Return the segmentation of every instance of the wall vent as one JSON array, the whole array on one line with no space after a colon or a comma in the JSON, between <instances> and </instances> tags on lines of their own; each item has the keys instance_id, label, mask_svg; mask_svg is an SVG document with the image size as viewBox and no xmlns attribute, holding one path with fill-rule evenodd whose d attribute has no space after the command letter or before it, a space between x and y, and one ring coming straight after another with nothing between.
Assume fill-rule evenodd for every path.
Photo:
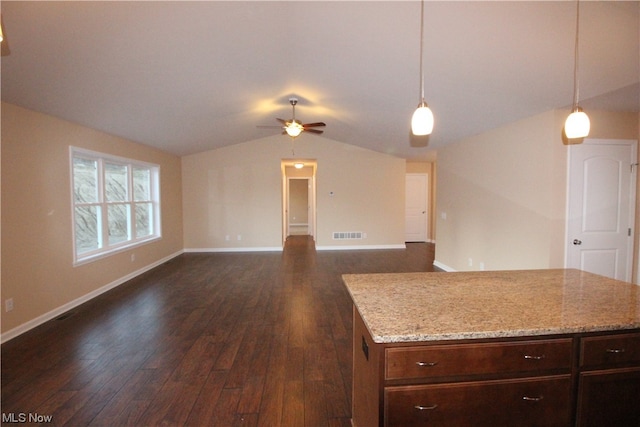
<instances>
[{"instance_id":1,"label":"wall vent","mask_svg":"<svg viewBox=\"0 0 640 427\"><path fill-rule=\"evenodd\" d=\"M363 233L361 232L333 232L333 239L336 240L343 240L362 239L363 237Z\"/></svg>"}]
</instances>

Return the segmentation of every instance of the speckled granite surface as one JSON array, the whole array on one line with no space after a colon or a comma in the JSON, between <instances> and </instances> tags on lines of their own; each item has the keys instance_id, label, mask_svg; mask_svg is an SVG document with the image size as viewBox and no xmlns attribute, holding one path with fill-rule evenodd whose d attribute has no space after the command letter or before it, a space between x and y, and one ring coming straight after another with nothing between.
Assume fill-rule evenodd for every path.
<instances>
[{"instance_id":1,"label":"speckled granite surface","mask_svg":"<svg viewBox=\"0 0 640 427\"><path fill-rule=\"evenodd\" d=\"M496 271L439 273L355 274L343 275L343 280L355 305L363 318L375 342L382 343L526 336L640 328L640 286L610 279L577 270L550 270Z\"/></svg>"}]
</instances>

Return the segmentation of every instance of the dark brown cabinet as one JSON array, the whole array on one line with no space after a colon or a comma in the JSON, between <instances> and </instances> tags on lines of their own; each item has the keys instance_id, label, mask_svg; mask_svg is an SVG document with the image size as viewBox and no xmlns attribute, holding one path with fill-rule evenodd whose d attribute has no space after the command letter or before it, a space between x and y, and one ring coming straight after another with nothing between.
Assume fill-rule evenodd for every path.
<instances>
[{"instance_id":1,"label":"dark brown cabinet","mask_svg":"<svg viewBox=\"0 0 640 427\"><path fill-rule=\"evenodd\" d=\"M566 427L571 421L571 378L569 374L556 376L503 380L472 381L441 384L392 387L384 387L385 416L384 425L401 427L418 426L506 426L510 425L527 426Z\"/></svg>"},{"instance_id":2,"label":"dark brown cabinet","mask_svg":"<svg viewBox=\"0 0 640 427\"><path fill-rule=\"evenodd\" d=\"M589 337L581 339L581 350L578 395L577 426L582 427L593 427L609 425L619 427L640 427L640 334L620 334L622 335Z\"/></svg>"},{"instance_id":3,"label":"dark brown cabinet","mask_svg":"<svg viewBox=\"0 0 640 427\"><path fill-rule=\"evenodd\" d=\"M640 426L640 333L636 330L624 333L614 331L589 334L572 334L560 336L518 337L500 339L406 343L374 343L358 311L354 309L353 427L394 426L471 426L475 427L508 425L529 426Z\"/></svg>"}]
</instances>

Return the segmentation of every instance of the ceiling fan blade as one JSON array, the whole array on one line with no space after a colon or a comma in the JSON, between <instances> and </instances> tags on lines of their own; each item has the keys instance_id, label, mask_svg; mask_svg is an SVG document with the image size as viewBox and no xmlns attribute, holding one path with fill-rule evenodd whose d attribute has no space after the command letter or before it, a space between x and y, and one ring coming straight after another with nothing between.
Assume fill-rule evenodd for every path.
<instances>
[{"instance_id":1,"label":"ceiling fan blade","mask_svg":"<svg viewBox=\"0 0 640 427\"><path fill-rule=\"evenodd\" d=\"M255 127L260 128L266 128L281 129L282 127L283 126L275 125L258 125Z\"/></svg>"},{"instance_id":2,"label":"ceiling fan blade","mask_svg":"<svg viewBox=\"0 0 640 427\"><path fill-rule=\"evenodd\" d=\"M326 126L326 124L322 122L316 122L314 123L305 124L301 125L305 128L312 127L319 127Z\"/></svg>"},{"instance_id":3,"label":"ceiling fan blade","mask_svg":"<svg viewBox=\"0 0 640 427\"><path fill-rule=\"evenodd\" d=\"M288 121L283 119L277 118L275 119L284 125L285 125L289 122Z\"/></svg>"},{"instance_id":4,"label":"ceiling fan blade","mask_svg":"<svg viewBox=\"0 0 640 427\"><path fill-rule=\"evenodd\" d=\"M325 131L314 129L309 129L305 128L303 131L312 133L317 134L321 134Z\"/></svg>"}]
</instances>

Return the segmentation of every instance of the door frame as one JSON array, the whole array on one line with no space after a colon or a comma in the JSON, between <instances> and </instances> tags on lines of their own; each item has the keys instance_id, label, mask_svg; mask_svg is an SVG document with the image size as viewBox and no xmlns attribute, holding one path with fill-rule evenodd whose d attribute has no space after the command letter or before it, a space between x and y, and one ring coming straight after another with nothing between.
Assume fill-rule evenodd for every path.
<instances>
[{"instance_id":1,"label":"door frame","mask_svg":"<svg viewBox=\"0 0 640 427\"><path fill-rule=\"evenodd\" d=\"M633 275L634 265L636 258L635 249L635 229L636 223L635 219L637 191L637 179L638 141L631 139L599 139L585 139L582 145L626 145L631 147L631 157L630 172L632 175L630 179L629 200L629 224L631 233L627 242L627 257L626 280L630 282L634 280ZM569 224L570 218L571 183L570 179L571 175L571 168L572 152L576 150L571 144L568 149L567 164L565 229L564 265L567 269L569 262L569 254L573 244L571 240ZM640 279L640 273L637 273L636 279Z\"/></svg>"},{"instance_id":2,"label":"door frame","mask_svg":"<svg viewBox=\"0 0 640 427\"><path fill-rule=\"evenodd\" d=\"M287 202L286 217L287 227L287 236L291 235L291 227L292 225L290 217L291 209L291 181L306 181L307 187L307 230L309 235L313 236L312 215L313 217L311 210L312 206L311 195L311 185L312 177L295 177L287 176L287 196L286 198Z\"/></svg>"},{"instance_id":3,"label":"door frame","mask_svg":"<svg viewBox=\"0 0 640 427\"><path fill-rule=\"evenodd\" d=\"M317 223L317 215L316 200L317 196L316 185L316 176L317 164L315 160L307 159L302 160L298 159L282 159L281 164L281 169L282 177L281 181L282 189L282 241L283 249L286 240L289 234L289 220L288 216L289 206L289 179L307 179L309 184L308 195L309 210L308 213L308 233L315 242L316 237ZM305 168L311 168L311 172L307 175L287 174L287 168L294 168L295 163L304 163Z\"/></svg>"}]
</instances>

